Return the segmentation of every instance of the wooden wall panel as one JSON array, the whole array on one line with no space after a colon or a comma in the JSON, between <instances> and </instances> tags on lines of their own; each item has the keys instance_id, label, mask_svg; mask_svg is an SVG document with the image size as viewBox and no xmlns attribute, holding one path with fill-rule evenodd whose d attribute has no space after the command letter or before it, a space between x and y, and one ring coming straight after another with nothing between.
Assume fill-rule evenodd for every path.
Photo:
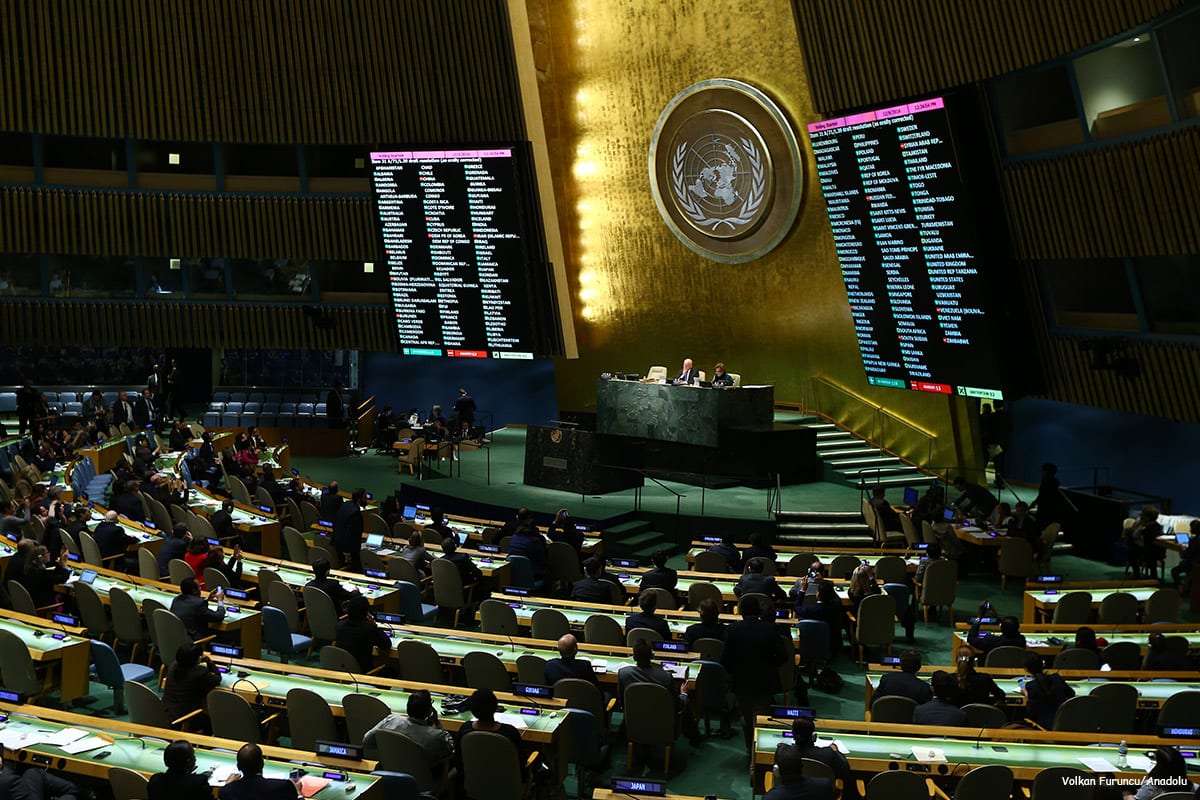
<instances>
[{"instance_id":1,"label":"wooden wall panel","mask_svg":"<svg viewBox=\"0 0 1200 800\"><path fill-rule=\"evenodd\" d=\"M1200 128L1190 127L1145 139L1059 157L1008 165L1003 174L1004 190L1012 218L1017 255L1028 260L1166 255L1200 252Z\"/></svg>"},{"instance_id":2,"label":"wooden wall panel","mask_svg":"<svg viewBox=\"0 0 1200 800\"><path fill-rule=\"evenodd\" d=\"M189 141L356 144L452 141L509 141L526 139L505 0L209 0L0 0L0 130Z\"/></svg>"},{"instance_id":3,"label":"wooden wall panel","mask_svg":"<svg viewBox=\"0 0 1200 800\"><path fill-rule=\"evenodd\" d=\"M1147 22L1177 7L1180 0L1007 0L1003 2L966 2L955 0L792 0L815 106L826 114L944 89L1003 74L1079 50Z\"/></svg>"}]
</instances>

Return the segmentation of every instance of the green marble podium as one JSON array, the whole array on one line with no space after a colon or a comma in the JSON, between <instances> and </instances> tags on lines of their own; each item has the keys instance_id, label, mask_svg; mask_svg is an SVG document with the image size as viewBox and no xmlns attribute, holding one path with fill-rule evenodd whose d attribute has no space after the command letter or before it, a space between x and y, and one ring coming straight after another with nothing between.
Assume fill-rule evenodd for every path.
<instances>
[{"instance_id":1,"label":"green marble podium","mask_svg":"<svg viewBox=\"0 0 1200 800\"><path fill-rule=\"evenodd\" d=\"M720 446L720 431L734 428L743 429L772 426L774 410L774 388L770 386L719 389L602 379L597 385L597 433L711 447Z\"/></svg>"}]
</instances>

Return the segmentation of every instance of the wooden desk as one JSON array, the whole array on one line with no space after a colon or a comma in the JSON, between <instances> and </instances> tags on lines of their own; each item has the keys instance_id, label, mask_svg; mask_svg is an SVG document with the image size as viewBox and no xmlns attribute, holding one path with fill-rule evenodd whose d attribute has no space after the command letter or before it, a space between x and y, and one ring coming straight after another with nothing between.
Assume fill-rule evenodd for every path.
<instances>
[{"instance_id":1,"label":"wooden desk","mask_svg":"<svg viewBox=\"0 0 1200 800\"><path fill-rule=\"evenodd\" d=\"M128 452L127 439L125 435L106 440L103 444L81 449L77 453L82 457L90 458L97 474L103 474L113 469L121 460L123 455Z\"/></svg>"},{"instance_id":2,"label":"wooden desk","mask_svg":"<svg viewBox=\"0 0 1200 800\"><path fill-rule=\"evenodd\" d=\"M794 557L802 554L809 555L827 565L839 556L847 555L860 560L867 560L873 563L885 556L897 556L904 559L910 574L914 573L924 552L911 549L903 550L895 548L836 548L822 547L816 549L799 545L783 545L773 544L777 557L777 579L797 578L802 575L786 575L787 564ZM690 544L686 556L689 567L693 566L697 555L713 546L715 542L693 540ZM806 574L808 565L806 564L802 574ZM747 546L738 545L743 549Z\"/></svg>"},{"instance_id":3,"label":"wooden desk","mask_svg":"<svg viewBox=\"0 0 1200 800\"><path fill-rule=\"evenodd\" d=\"M1097 628L1097 636L1106 639L1109 645L1119 642L1135 642L1144 653L1148 645L1148 638L1151 633L1160 633L1166 636L1183 636L1189 640L1189 650L1200 650L1200 624L1185 624L1120 625ZM1026 638L1026 649L1036 652L1044 656L1052 656L1071 646L1079 625L1034 624L1021 626L1021 632ZM956 652L958 647L966 646L970 626L964 623L956 623L952 633L951 652ZM998 632L998 626L983 626L982 630L989 632ZM1051 636L1061 641L1057 644L1048 640ZM975 648L971 648L977 653L982 652Z\"/></svg>"},{"instance_id":4,"label":"wooden desk","mask_svg":"<svg viewBox=\"0 0 1200 800\"><path fill-rule=\"evenodd\" d=\"M1028 623L1048 622L1053 616L1057 604L1064 596L1073 592L1089 592L1092 596L1092 608L1097 610L1105 597L1122 592L1133 594L1141 605L1156 591L1160 588L1158 580L1141 580L1090 582L1070 582L1061 584L1029 586L1024 593L1023 604L1023 622Z\"/></svg>"},{"instance_id":5,"label":"wooden desk","mask_svg":"<svg viewBox=\"0 0 1200 800\"><path fill-rule=\"evenodd\" d=\"M64 703L89 694L90 644L86 630L80 627L67 626L38 617L26 615L5 609L0 615L0 628L17 636L26 645L35 664L51 668L58 666L58 679L52 684L60 689L60 701Z\"/></svg>"},{"instance_id":6,"label":"wooden desk","mask_svg":"<svg viewBox=\"0 0 1200 800\"><path fill-rule=\"evenodd\" d=\"M254 506L236 503L232 515L234 528L244 533L256 533L260 538L260 550L263 555L277 557L281 555L280 539L282 526L277 515ZM220 498L203 488L193 487L187 501L188 508L195 513L209 517L222 507L224 499Z\"/></svg>"}]
</instances>

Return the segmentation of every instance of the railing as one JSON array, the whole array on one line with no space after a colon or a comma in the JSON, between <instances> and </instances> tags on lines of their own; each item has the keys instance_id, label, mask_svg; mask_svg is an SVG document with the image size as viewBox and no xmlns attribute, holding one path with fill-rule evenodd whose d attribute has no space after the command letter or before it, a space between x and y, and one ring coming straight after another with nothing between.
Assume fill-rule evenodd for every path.
<instances>
[{"instance_id":1,"label":"railing","mask_svg":"<svg viewBox=\"0 0 1200 800\"><path fill-rule=\"evenodd\" d=\"M923 427L846 388L820 376L812 376L804 395L805 411L816 414L845 427L862 436L882 453L894 455L927 470L932 463L938 434ZM906 447L902 438L894 429L898 426L916 434L918 440L924 439L924 446ZM844 408L837 409L833 398L823 398L823 394L831 391Z\"/></svg>"}]
</instances>

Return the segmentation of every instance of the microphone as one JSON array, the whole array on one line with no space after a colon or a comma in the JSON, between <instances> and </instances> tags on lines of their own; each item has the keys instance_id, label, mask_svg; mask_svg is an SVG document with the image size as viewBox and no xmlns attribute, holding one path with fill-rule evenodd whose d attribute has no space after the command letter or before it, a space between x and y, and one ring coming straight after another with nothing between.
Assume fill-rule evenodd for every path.
<instances>
[{"instance_id":1,"label":"microphone","mask_svg":"<svg viewBox=\"0 0 1200 800\"><path fill-rule=\"evenodd\" d=\"M515 656L516 654L516 647L515 642L512 636L506 634L506 636L509 641L511 649L511 654Z\"/></svg>"},{"instance_id":2,"label":"microphone","mask_svg":"<svg viewBox=\"0 0 1200 800\"><path fill-rule=\"evenodd\" d=\"M983 734L987 726L981 727L981 728L974 745L974 749L977 750L981 749L981 741Z\"/></svg>"},{"instance_id":3,"label":"microphone","mask_svg":"<svg viewBox=\"0 0 1200 800\"><path fill-rule=\"evenodd\" d=\"M361 686L355 676L352 672L346 671L354 685L356 693L361 693Z\"/></svg>"},{"instance_id":4,"label":"microphone","mask_svg":"<svg viewBox=\"0 0 1200 800\"><path fill-rule=\"evenodd\" d=\"M116 735L107 732L102 734L99 734L100 738L107 740L110 744L114 744L119 740L126 740L138 742L143 750L145 749L146 743L145 739L137 737Z\"/></svg>"}]
</instances>

